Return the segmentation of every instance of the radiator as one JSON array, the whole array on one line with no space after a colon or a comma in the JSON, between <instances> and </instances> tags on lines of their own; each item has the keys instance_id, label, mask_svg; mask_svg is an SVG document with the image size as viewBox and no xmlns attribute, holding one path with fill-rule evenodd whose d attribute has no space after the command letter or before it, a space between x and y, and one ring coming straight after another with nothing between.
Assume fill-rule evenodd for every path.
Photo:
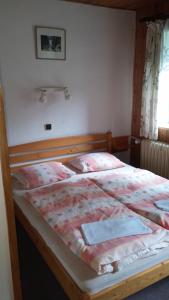
<instances>
[{"instance_id":1,"label":"radiator","mask_svg":"<svg viewBox=\"0 0 169 300\"><path fill-rule=\"evenodd\" d=\"M164 177L169 178L169 145L161 142L157 142L148 140L142 140L141 143L141 168L149 170L159 175Z\"/></svg>"}]
</instances>

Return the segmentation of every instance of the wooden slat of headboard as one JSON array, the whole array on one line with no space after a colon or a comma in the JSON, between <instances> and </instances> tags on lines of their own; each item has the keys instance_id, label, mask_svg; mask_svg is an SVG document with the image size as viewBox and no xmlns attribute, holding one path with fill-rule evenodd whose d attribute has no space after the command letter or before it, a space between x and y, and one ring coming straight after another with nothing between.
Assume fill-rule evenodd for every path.
<instances>
[{"instance_id":1,"label":"wooden slat of headboard","mask_svg":"<svg viewBox=\"0 0 169 300\"><path fill-rule=\"evenodd\" d=\"M80 145L72 147L61 149L51 150L44 152L39 152L31 153L15 156L11 156L10 159L10 164L13 164L25 162L37 160L40 160L54 157L67 155L76 154L84 152L88 152L96 150L103 150L107 149L107 143L105 142L101 142L99 143L84 145Z\"/></svg>"},{"instance_id":2,"label":"wooden slat of headboard","mask_svg":"<svg viewBox=\"0 0 169 300\"><path fill-rule=\"evenodd\" d=\"M104 140L102 141L108 140L108 134L111 134L109 133L106 134L98 134L79 136L73 136L69 137L52 139L39 141L25 144L18 145L10 147L9 148L9 153L12 154L35 151L44 150L56 147L61 147L80 144L91 142L99 141Z\"/></svg>"},{"instance_id":3,"label":"wooden slat of headboard","mask_svg":"<svg viewBox=\"0 0 169 300\"><path fill-rule=\"evenodd\" d=\"M45 160L66 162L72 159L72 155L75 156L83 153L97 151L107 151L111 153L112 149L112 135L110 131L106 133L90 134L82 136L76 136L60 138L45 140L24 144L9 147L11 171L13 172L22 166L27 165L34 164L40 162L45 162Z\"/></svg>"}]
</instances>

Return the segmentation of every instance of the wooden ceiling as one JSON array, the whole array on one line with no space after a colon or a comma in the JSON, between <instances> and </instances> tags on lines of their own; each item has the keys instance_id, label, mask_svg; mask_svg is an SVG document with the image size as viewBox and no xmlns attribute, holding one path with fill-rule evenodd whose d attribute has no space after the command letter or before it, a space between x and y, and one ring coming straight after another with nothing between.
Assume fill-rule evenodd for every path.
<instances>
[{"instance_id":1,"label":"wooden ceiling","mask_svg":"<svg viewBox=\"0 0 169 300\"><path fill-rule=\"evenodd\" d=\"M138 10L142 8L147 7L158 4L167 0L65 0L71 2L76 2L85 4L89 4L99 6L109 7L112 8L130 10Z\"/></svg>"}]
</instances>

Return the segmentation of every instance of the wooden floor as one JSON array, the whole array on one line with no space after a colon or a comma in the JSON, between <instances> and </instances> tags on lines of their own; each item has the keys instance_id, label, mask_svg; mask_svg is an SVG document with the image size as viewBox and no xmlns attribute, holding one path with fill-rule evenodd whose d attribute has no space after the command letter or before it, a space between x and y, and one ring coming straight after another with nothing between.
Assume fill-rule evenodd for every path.
<instances>
[{"instance_id":1,"label":"wooden floor","mask_svg":"<svg viewBox=\"0 0 169 300\"><path fill-rule=\"evenodd\" d=\"M17 231L19 250L20 265L23 296L23 300L69 300L51 272L33 244L32 243L21 226L17 222ZM169 277L163 280L130 297L126 298L129 300L169 300Z\"/></svg>"}]
</instances>

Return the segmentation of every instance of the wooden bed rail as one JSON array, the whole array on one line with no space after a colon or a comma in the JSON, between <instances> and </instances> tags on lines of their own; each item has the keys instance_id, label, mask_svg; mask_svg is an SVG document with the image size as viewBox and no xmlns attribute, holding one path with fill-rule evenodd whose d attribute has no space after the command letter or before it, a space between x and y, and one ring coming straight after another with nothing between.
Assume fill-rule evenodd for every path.
<instances>
[{"instance_id":1,"label":"wooden bed rail","mask_svg":"<svg viewBox=\"0 0 169 300\"><path fill-rule=\"evenodd\" d=\"M15 227L15 223L14 208L13 204L12 195L10 175L10 171L8 157L8 150L6 130L5 121L5 115L3 97L3 92L1 86L0 89L0 166L2 170L3 181L3 185L5 197L5 201L7 221L8 227L9 245L11 265L12 279L14 298L16 300L21 300L22 298L21 288L20 283L20 277L19 264L17 244L17 240ZM1 204L1 205L3 209L3 204L1 198L0 200ZM2 229L4 225L1 219L2 225L1 223ZM0 242L3 243L3 241Z\"/></svg>"}]
</instances>

